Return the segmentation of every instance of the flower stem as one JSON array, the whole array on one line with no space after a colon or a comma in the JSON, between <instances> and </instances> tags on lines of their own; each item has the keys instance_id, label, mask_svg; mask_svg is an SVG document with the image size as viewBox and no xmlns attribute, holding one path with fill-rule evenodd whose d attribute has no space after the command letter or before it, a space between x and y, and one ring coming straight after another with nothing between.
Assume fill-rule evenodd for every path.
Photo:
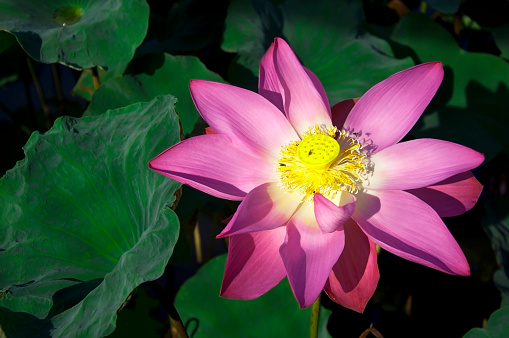
<instances>
[{"instance_id":1,"label":"flower stem","mask_svg":"<svg viewBox=\"0 0 509 338\"><path fill-rule=\"evenodd\" d=\"M99 88L100 84L100 80L98 72L98 70L97 66L93 67L92 68L92 76L94 88L94 90L97 90Z\"/></svg>"},{"instance_id":2,"label":"flower stem","mask_svg":"<svg viewBox=\"0 0 509 338\"><path fill-rule=\"evenodd\" d=\"M193 234L195 246L196 259L198 264L199 265L203 264L203 259L201 243L201 237L199 223L197 219Z\"/></svg>"},{"instance_id":3,"label":"flower stem","mask_svg":"<svg viewBox=\"0 0 509 338\"><path fill-rule=\"evenodd\" d=\"M320 302L321 296L320 294L314 303L313 303L311 311L310 332L310 338L317 338L318 336L318 328L320 312Z\"/></svg>"}]
</instances>

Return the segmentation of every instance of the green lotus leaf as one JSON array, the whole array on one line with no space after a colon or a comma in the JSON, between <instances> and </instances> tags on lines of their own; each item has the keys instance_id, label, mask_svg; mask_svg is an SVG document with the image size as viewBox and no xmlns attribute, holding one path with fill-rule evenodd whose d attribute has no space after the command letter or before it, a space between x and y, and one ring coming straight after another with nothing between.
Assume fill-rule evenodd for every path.
<instances>
[{"instance_id":1,"label":"green lotus leaf","mask_svg":"<svg viewBox=\"0 0 509 338\"><path fill-rule=\"evenodd\" d=\"M308 1L287 1L278 6L268 0L261 1L233 0L228 10L222 48L226 51L239 53L233 73L241 71L241 77L246 77L246 70L257 76L260 60L276 36L285 38L304 66L313 71L323 84L331 104L350 98L359 97L373 85L396 72L414 65L410 59L399 60L394 58L388 43L368 33L362 28L363 20L362 3L357 1L336 1L332 0ZM255 89L256 81L246 83L233 78L232 82Z\"/></svg>"},{"instance_id":2,"label":"green lotus leaf","mask_svg":"<svg viewBox=\"0 0 509 338\"><path fill-rule=\"evenodd\" d=\"M395 26L391 36L392 41L411 49L416 56L419 62L442 61L445 72L444 80L425 116L421 119L421 123L414 127L412 134L418 137L430 137L448 140L466 145L484 153L487 159L491 159L499 152L503 150L509 150L509 140L507 136L507 126L509 122L509 102L507 98L509 94L509 64L499 57L487 54L466 52L460 48L449 33L441 26L422 14L416 13L409 13Z\"/></svg>"},{"instance_id":3,"label":"green lotus leaf","mask_svg":"<svg viewBox=\"0 0 509 338\"><path fill-rule=\"evenodd\" d=\"M494 312L491 316L485 328L475 328L468 331L464 338L496 338L507 337L509 330L509 306L505 306Z\"/></svg>"},{"instance_id":4,"label":"green lotus leaf","mask_svg":"<svg viewBox=\"0 0 509 338\"><path fill-rule=\"evenodd\" d=\"M185 282L176 296L175 305L189 334L195 337L238 337L240 332L245 337L309 337L309 331L311 307L300 309L293 295L286 278L270 291L258 298L249 301L226 299L219 296L226 258L226 253L211 260L201 267L197 274ZM322 307L320 312L319 337L328 337L327 322L331 312Z\"/></svg>"},{"instance_id":5,"label":"green lotus leaf","mask_svg":"<svg viewBox=\"0 0 509 338\"><path fill-rule=\"evenodd\" d=\"M98 337L111 333L115 326L116 312L134 288L143 282L156 279L163 273L178 237L179 227L177 216L169 208L179 184L149 170L147 162L166 148L179 141L179 122L174 110L175 98L169 95L157 97L148 103L139 103L123 108L108 111L104 114L77 119L69 117L57 119L52 129L44 134L34 133L24 148L27 157L21 161L0 180L0 284L0 309L0 326L14 330L23 329L10 323L31 322L55 336L79 336Z\"/></svg>"},{"instance_id":6,"label":"green lotus leaf","mask_svg":"<svg viewBox=\"0 0 509 338\"><path fill-rule=\"evenodd\" d=\"M98 65L107 68L126 63L133 57L136 47L140 45L147 32L148 26L149 7L145 0L121 0L99 1L75 0L50 0L46 1L30 0L1 0L0 5L0 30L6 30L14 34L25 51L34 59L46 63L59 62L77 69L89 68Z\"/></svg>"},{"instance_id":7,"label":"green lotus leaf","mask_svg":"<svg viewBox=\"0 0 509 338\"><path fill-rule=\"evenodd\" d=\"M154 54L161 56L160 67L156 69L150 74L143 73L135 75L126 75L119 77L114 77L104 83L96 90L89 106L84 115L95 115L100 114L106 110L125 106L137 102L151 100L154 96L170 93L179 98L178 113L182 123L184 133L189 134L193 130L199 115L192 101L189 90L189 81L194 78L219 82L224 82L220 76L208 70L197 57L189 56L174 56L167 54ZM157 63L154 59L151 63Z\"/></svg>"}]
</instances>

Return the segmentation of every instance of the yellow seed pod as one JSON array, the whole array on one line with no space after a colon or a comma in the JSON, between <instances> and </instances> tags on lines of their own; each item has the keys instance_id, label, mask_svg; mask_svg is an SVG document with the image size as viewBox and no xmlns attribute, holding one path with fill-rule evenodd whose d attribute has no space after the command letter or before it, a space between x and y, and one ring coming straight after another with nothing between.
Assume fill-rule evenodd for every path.
<instances>
[{"instance_id":1,"label":"yellow seed pod","mask_svg":"<svg viewBox=\"0 0 509 338\"><path fill-rule=\"evenodd\" d=\"M301 163L310 168L315 169L327 169L334 161L338 156L340 152L340 147L337 141L332 136L321 134L316 134L314 135L310 135L302 140L299 144L297 150L297 156Z\"/></svg>"}]
</instances>

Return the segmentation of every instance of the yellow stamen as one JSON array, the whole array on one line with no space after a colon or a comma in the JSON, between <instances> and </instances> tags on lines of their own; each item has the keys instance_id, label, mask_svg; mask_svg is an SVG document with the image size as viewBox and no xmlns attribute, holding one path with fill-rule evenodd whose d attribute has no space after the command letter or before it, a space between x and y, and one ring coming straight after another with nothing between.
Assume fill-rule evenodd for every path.
<instances>
[{"instance_id":1,"label":"yellow stamen","mask_svg":"<svg viewBox=\"0 0 509 338\"><path fill-rule=\"evenodd\" d=\"M297 191L304 195L306 200L310 200L317 192L331 199L335 198L338 192L345 191L355 194L362 188L362 182L367 178L367 160L360 144L355 138L351 138L346 131L338 132L337 128L331 127L327 129L322 126L309 127L307 132L303 133L301 141L294 141L282 147L277 169L280 179L281 186L290 191Z\"/></svg>"}]
</instances>

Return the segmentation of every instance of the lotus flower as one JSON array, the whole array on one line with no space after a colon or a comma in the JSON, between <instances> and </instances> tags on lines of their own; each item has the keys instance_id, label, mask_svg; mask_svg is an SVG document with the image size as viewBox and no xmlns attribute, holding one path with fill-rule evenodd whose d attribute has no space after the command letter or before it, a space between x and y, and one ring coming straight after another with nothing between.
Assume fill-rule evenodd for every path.
<instances>
[{"instance_id":1,"label":"lotus flower","mask_svg":"<svg viewBox=\"0 0 509 338\"><path fill-rule=\"evenodd\" d=\"M420 139L399 143L419 118L440 85L443 75L442 63L424 63L397 73L374 86L359 99L340 102L331 109L323 87L315 75L302 66L286 42L278 37L260 61L259 94L230 85L198 80L190 81L190 91L198 111L214 132L184 140L165 151L150 162L150 168L173 179L219 198L241 201L237 211L218 237L229 237L228 255L221 292L222 297L251 300L265 293L287 277L300 308L310 306L323 289L332 300L348 308L362 312L375 290L379 277L375 244L403 258L450 274L469 275L469 265L464 255L439 216L458 216L476 203L482 187L469 171L483 163L484 155L461 145L434 139Z\"/></svg>"}]
</instances>

